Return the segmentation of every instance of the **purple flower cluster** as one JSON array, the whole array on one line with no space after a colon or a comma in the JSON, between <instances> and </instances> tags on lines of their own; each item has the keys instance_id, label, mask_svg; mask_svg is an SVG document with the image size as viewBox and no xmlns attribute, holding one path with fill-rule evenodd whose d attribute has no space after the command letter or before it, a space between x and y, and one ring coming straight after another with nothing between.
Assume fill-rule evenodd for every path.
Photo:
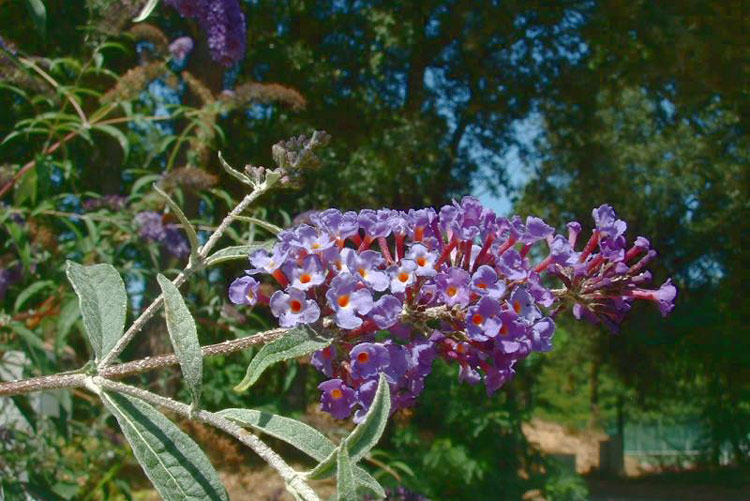
<instances>
[{"instance_id":1,"label":"purple flower cluster","mask_svg":"<svg viewBox=\"0 0 750 501\"><path fill-rule=\"evenodd\" d=\"M161 244L169 253L178 258L186 258L190 253L190 246L187 239L182 233L178 225L164 223L162 214L152 211L144 211L136 214L134 219L139 231L139 236L151 242Z\"/></svg>"},{"instance_id":2,"label":"purple flower cluster","mask_svg":"<svg viewBox=\"0 0 750 501\"><path fill-rule=\"evenodd\" d=\"M246 21L238 0L167 0L169 4L173 6L183 18L193 18L197 19L202 28L206 32L208 44L211 56L214 60L225 66L230 66L243 58L246 51Z\"/></svg>"},{"instance_id":3,"label":"purple flower cluster","mask_svg":"<svg viewBox=\"0 0 750 501\"><path fill-rule=\"evenodd\" d=\"M639 236L630 246L625 238L626 222L618 218L610 205L603 205L592 211L595 227L590 238L575 259L567 263L559 263L550 270L559 277L566 287L566 293L573 304L573 314L578 319L585 319L595 324L602 323L616 332L635 299L651 300L655 303L664 317L673 311L677 290L669 278L658 290L644 289L645 285L651 283L652 275L646 268L657 255L646 238ZM572 222L568 224L568 239L559 236L557 245L567 247L575 246L581 231L580 223ZM538 271L544 270L551 262L549 258L537 266Z\"/></svg>"},{"instance_id":4,"label":"purple flower cluster","mask_svg":"<svg viewBox=\"0 0 750 501\"><path fill-rule=\"evenodd\" d=\"M442 207L439 212L429 208L404 212L387 209L343 213L333 208L309 216L310 222L280 233L272 251L257 251L249 257L253 269L230 285L230 298L234 303L253 305L259 300L257 274L271 275L284 290L276 290L268 301L281 326L287 327L324 321L339 328L342 333L332 345L312 355L312 364L330 379L320 384L322 409L342 420L354 413L355 422L362 418L371 404L380 372L385 374L390 384L394 410L413 406L437 356L460 365L459 379L473 385L483 381L490 395L513 376L515 364L533 352L550 351L555 327L554 317L564 300L571 303L578 318L615 325L634 298L655 300L664 314L672 309L676 291L669 281L657 291L640 288L650 277L643 270L651 255L647 241L640 236L633 247L625 251L624 224L607 205L594 210L595 234L581 252L574 250L581 225L570 222L568 238L558 234L540 218L499 217L472 196ZM559 278L566 287L552 291L544 284L542 274ZM531 259L536 254L547 254L543 259Z\"/></svg>"}]
</instances>

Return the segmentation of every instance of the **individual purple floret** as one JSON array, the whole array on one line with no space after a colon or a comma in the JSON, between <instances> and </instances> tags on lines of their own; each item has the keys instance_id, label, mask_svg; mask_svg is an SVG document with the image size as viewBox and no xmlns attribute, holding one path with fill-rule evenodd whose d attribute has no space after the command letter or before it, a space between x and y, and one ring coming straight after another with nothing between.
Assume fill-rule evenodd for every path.
<instances>
[{"instance_id":1,"label":"individual purple floret","mask_svg":"<svg viewBox=\"0 0 750 501\"><path fill-rule=\"evenodd\" d=\"M335 311L334 316L336 324L340 327L346 329L353 329L359 327L363 321L358 315L365 315L370 312L373 306L373 301L371 292L366 289L357 289L359 283L349 272L335 277L331 283L331 287L326 294L328 305Z\"/></svg>"},{"instance_id":2,"label":"individual purple floret","mask_svg":"<svg viewBox=\"0 0 750 501\"><path fill-rule=\"evenodd\" d=\"M334 418L341 419L345 419L350 415L355 402L355 391L351 388L345 385L341 379L332 379L319 384L318 389L322 391L321 398L321 409L326 412L330 413Z\"/></svg>"},{"instance_id":3,"label":"individual purple floret","mask_svg":"<svg viewBox=\"0 0 750 501\"><path fill-rule=\"evenodd\" d=\"M402 302L394 296L390 295L384 295L374 303L373 307L369 313L369 317L374 321L378 328L382 329L386 329L393 326L398 320L403 310Z\"/></svg>"},{"instance_id":4,"label":"individual purple floret","mask_svg":"<svg viewBox=\"0 0 750 501\"><path fill-rule=\"evenodd\" d=\"M498 280L498 275L493 268L487 265L482 265L477 270L472 277L470 286L471 290L477 294L498 300L504 296L507 289L505 282Z\"/></svg>"},{"instance_id":5,"label":"individual purple floret","mask_svg":"<svg viewBox=\"0 0 750 501\"><path fill-rule=\"evenodd\" d=\"M469 308L466 319L466 332L470 339L477 341L483 341L497 336L502 326L502 322L499 316L501 312L500 303L490 297L482 297L476 305Z\"/></svg>"},{"instance_id":6,"label":"individual purple floret","mask_svg":"<svg viewBox=\"0 0 750 501\"><path fill-rule=\"evenodd\" d=\"M309 324L317 321L320 315L320 308L314 300L306 299L305 295L302 291L289 287L286 292L280 291L274 292L270 299L270 305L272 313L279 319L279 325L282 327L293 327L299 324Z\"/></svg>"},{"instance_id":7,"label":"individual purple floret","mask_svg":"<svg viewBox=\"0 0 750 501\"><path fill-rule=\"evenodd\" d=\"M416 280L416 272L417 266L414 261L407 259L403 259L399 264L390 266L388 269L388 274L390 278L390 290L394 293L404 293L407 287L411 286Z\"/></svg>"},{"instance_id":8,"label":"individual purple floret","mask_svg":"<svg viewBox=\"0 0 750 501\"><path fill-rule=\"evenodd\" d=\"M387 274L379 269L384 263L383 257L378 252L371 250L364 251L358 254L351 249L344 249L342 253L346 265L349 271L357 278L365 283L375 291L382 292L387 288L389 283Z\"/></svg>"},{"instance_id":9,"label":"individual purple floret","mask_svg":"<svg viewBox=\"0 0 750 501\"><path fill-rule=\"evenodd\" d=\"M382 344L372 343L362 343L354 347L350 353L350 360L352 375L357 378L363 379L375 376L378 372L386 367L390 360L388 351Z\"/></svg>"},{"instance_id":10,"label":"individual purple floret","mask_svg":"<svg viewBox=\"0 0 750 501\"><path fill-rule=\"evenodd\" d=\"M243 276L233 281L229 289L229 299L235 304L240 304L252 306L256 304L258 300L258 295L259 283L254 278L247 276Z\"/></svg>"},{"instance_id":11,"label":"individual purple floret","mask_svg":"<svg viewBox=\"0 0 750 501\"><path fill-rule=\"evenodd\" d=\"M310 254L304 258L301 265L298 265L294 262L287 262L284 266L284 272L286 276L290 281L292 287L304 291L322 284L325 280L326 275L326 271L320 259L317 255Z\"/></svg>"},{"instance_id":12,"label":"individual purple floret","mask_svg":"<svg viewBox=\"0 0 750 501\"><path fill-rule=\"evenodd\" d=\"M470 298L469 285L471 277L467 271L459 268L450 268L447 272L438 274L435 278L435 282L438 288L439 293L444 303L450 307L457 305L465 306L468 305Z\"/></svg>"}]
</instances>

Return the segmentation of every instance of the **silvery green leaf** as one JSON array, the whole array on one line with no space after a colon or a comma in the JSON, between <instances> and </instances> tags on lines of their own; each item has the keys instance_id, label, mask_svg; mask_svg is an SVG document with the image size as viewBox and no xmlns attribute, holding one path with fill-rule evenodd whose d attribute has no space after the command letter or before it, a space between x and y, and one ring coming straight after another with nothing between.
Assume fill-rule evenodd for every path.
<instances>
[{"instance_id":1,"label":"silvery green leaf","mask_svg":"<svg viewBox=\"0 0 750 501\"><path fill-rule=\"evenodd\" d=\"M305 423L289 418L258 410L234 408L229 408L216 413L243 426L248 426L286 442L318 461L322 461L336 449L335 445L321 433Z\"/></svg>"},{"instance_id":2,"label":"silvery green leaf","mask_svg":"<svg viewBox=\"0 0 750 501\"><path fill-rule=\"evenodd\" d=\"M331 345L332 339L320 337L309 326L303 325L290 330L282 337L264 346L249 364L245 378L235 387L235 391L245 391L256 381L269 366L279 362L307 355Z\"/></svg>"},{"instance_id":3,"label":"silvery green leaf","mask_svg":"<svg viewBox=\"0 0 750 501\"><path fill-rule=\"evenodd\" d=\"M371 406L362 422L357 426L347 438L349 453L353 462L357 462L365 456L377 443L381 437L387 423L390 413L391 404L390 393L390 388L385 376L382 372L380 376L377 390Z\"/></svg>"},{"instance_id":4,"label":"silvery green leaf","mask_svg":"<svg viewBox=\"0 0 750 501\"><path fill-rule=\"evenodd\" d=\"M111 350L123 333L126 315L127 296L123 281L116 269L108 264L101 264L85 266L67 260L66 273L79 299L79 305L85 329L97 359L101 358Z\"/></svg>"},{"instance_id":5,"label":"silvery green leaf","mask_svg":"<svg viewBox=\"0 0 750 501\"><path fill-rule=\"evenodd\" d=\"M157 279L161 288L164 300L167 327L173 348L178 360L186 383L193 399L193 403L197 405L200 397L202 381L203 359L195 322L185 303L183 298L176 286L163 275L158 274Z\"/></svg>"},{"instance_id":6,"label":"silvery green leaf","mask_svg":"<svg viewBox=\"0 0 750 501\"><path fill-rule=\"evenodd\" d=\"M274 234L274 235L278 235L284 229L280 227L271 223L258 218L247 216L238 216L237 219L246 222L256 225Z\"/></svg>"},{"instance_id":7,"label":"silvery green leaf","mask_svg":"<svg viewBox=\"0 0 750 501\"><path fill-rule=\"evenodd\" d=\"M343 439L337 451L337 501L355 501L358 499L356 493L356 483L354 477L352 466L352 462L349 456L346 439Z\"/></svg>"},{"instance_id":8,"label":"silvery green leaf","mask_svg":"<svg viewBox=\"0 0 750 501\"><path fill-rule=\"evenodd\" d=\"M365 470L358 466L353 465L353 471L355 479L357 483L357 490L366 490L370 496L374 496L378 499L382 499L386 497L386 494L380 483Z\"/></svg>"},{"instance_id":9,"label":"silvery green leaf","mask_svg":"<svg viewBox=\"0 0 750 501\"><path fill-rule=\"evenodd\" d=\"M228 496L212 464L197 444L166 417L146 402L128 395L106 392L101 392L101 397L104 404L115 417L131 447L134 455L161 497L167 501L216 500L228 501Z\"/></svg>"},{"instance_id":10,"label":"silvery green leaf","mask_svg":"<svg viewBox=\"0 0 750 501\"><path fill-rule=\"evenodd\" d=\"M218 156L220 163L227 173L241 182L248 185L252 185L253 184L249 177L238 171L228 164L224 158L221 152L218 152Z\"/></svg>"},{"instance_id":11,"label":"silvery green leaf","mask_svg":"<svg viewBox=\"0 0 750 501\"><path fill-rule=\"evenodd\" d=\"M322 461L335 452L336 447L330 440L317 430L306 424L296 420L262 411L248 409L230 408L218 412L222 417L232 420L243 426L247 426L279 439L289 444L318 461ZM385 493L379 483L365 470L353 464L354 476L358 486L367 490L378 498L385 498Z\"/></svg>"},{"instance_id":12,"label":"silvery green leaf","mask_svg":"<svg viewBox=\"0 0 750 501\"><path fill-rule=\"evenodd\" d=\"M206 259L206 265L209 266L233 260L247 260L251 253L261 249L270 250L275 243L275 240L269 240L264 242L226 247L214 253Z\"/></svg>"},{"instance_id":13,"label":"silvery green leaf","mask_svg":"<svg viewBox=\"0 0 750 501\"><path fill-rule=\"evenodd\" d=\"M377 390L370 408L364 418L346 439L351 459L355 464L364 457L380 438L385 428L389 416L391 403L390 398L390 390L385 375L381 373ZM314 469L307 473L308 478L321 479L332 475L336 458L336 454L331 454L320 462Z\"/></svg>"},{"instance_id":14,"label":"silvery green leaf","mask_svg":"<svg viewBox=\"0 0 750 501\"><path fill-rule=\"evenodd\" d=\"M148 18L157 5L159 0L149 0L140 12L137 17L134 18L133 21L135 23L141 22Z\"/></svg>"},{"instance_id":15,"label":"silvery green leaf","mask_svg":"<svg viewBox=\"0 0 750 501\"><path fill-rule=\"evenodd\" d=\"M155 183L153 187L165 200L172 211L181 223L190 243L191 249L191 256L196 256L199 247L199 243L196 231L192 224L187 218L182 210L176 202L173 201L169 195L158 187Z\"/></svg>"}]
</instances>

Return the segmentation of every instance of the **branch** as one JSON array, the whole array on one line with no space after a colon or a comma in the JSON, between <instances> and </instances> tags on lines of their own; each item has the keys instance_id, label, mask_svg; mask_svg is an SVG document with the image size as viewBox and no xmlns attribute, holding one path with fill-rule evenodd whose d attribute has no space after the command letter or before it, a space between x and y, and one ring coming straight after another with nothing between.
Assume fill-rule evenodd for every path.
<instances>
[{"instance_id":1,"label":"branch","mask_svg":"<svg viewBox=\"0 0 750 501\"><path fill-rule=\"evenodd\" d=\"M86 376L82 373L74 374L62 374L43 376L16 381L0 383L0 397L23 394L46 390L77 387L82 386ZM175 354L167 354L109 366L100 371L101 376L112 379L124 378L179 364ZM288 329L277 328L245 337L202 347L202 353L204 357L230 354L241 351L255 345L267 343L276 340L286 333Z\"/></svg>"},{"instance_id":2,"label":"branch","mask_svg":"<svg viewBox=\"0 0 750 501\"><path fill-rule=\"evenodd\" d=\"M186 268L178 274L172 282L178 289L196 270L201 268L206 258L228 227L238 215L245 211L247 207L268 189L267 183L263 183L256 186L253 191L244 198L224 219L211 235L208 240L197 252L198 263L190 262ZM141 314L133 323L118 341L114 347L99 362L98 367L101 372L114 361L134 337L156 313L162 307L164 300L163 295L159 295Z\"/></svg>"}]
</instances>

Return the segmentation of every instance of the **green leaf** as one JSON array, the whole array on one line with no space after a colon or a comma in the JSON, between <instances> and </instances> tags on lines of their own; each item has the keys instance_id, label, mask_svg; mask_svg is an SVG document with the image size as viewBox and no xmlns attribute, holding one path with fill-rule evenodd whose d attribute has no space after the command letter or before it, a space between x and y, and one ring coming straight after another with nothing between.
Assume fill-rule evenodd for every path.
<instances>
[{"instance_id":1,"label":"green leaf","mask_svg":"<svg viewBox=\"0 0 750 501\"><path fill-rule=\"evenodd\" d=\"M129 147L129 141L124 133L119 129L111 125L105 125L93 125L91 128L98 131L108 135L117 140L120 146L123 151L124 158L123 159L123 163L126 162L129 155L130 148Z\"/></svg>"},{"instance_id":2,"label":"green leaf","mask_svg":"<svg viewBox=\"0 0 750 501\"><path fill-rule=\"evenodd\" d=\"M228 500L228 496L212 464L197 444L166 417L144 401L127 395L106 392L102 392L101 397L104 404L117 420L137 459L146 474L163 499L169 501Z\"/></svg>"},{"instance_id":3,"label":"green leaf","mask_svg":"<svg viewBox=\"0 0 750 501\"><path fill-rule=\"evenodd\" d=\"M159 0L149 0L138 15L132 20L135 23L141 22L148 18L157 5Z\"/></svg>"},{"instance_id":4,"label":"green leaf","mask_svg":"<svg viewBox=\"0 0 750 501\"><path fill-rule=\"evenodd\" d=\"M218 158L220 163L227 173L238 180L244 184L251 185L253 184L249 177L230 166L223 157L222 153L218 151Z\"/></svg>"},{"instance_id":5,"label":"green leaf","mask_svg":"<svg viewBox=\"0 0 750 501\"><path fill-rule=\"evenodd\" d=\"M229 408L216 413L223 417L234 421L243 426L248 426L288 443L318 461L322 461L335 451L336 446L321 433L314 428L302 422L289 418L258 410L234 408Z\"/></svg>"},{"instance_id":6,"label":"green leaf","mask_svg":"<svg viewBox=\"0 0 750 501\"><path fill-rule=\"evenodd\" d=\"M185 231L190 242L191 248L191 254L194 258L198 253L199 244L197 234L193 226L187 218L181 208L172 199L169 195L158 187L155 183L153 187L166 201L172 211L177 217L182 224L183 228Z\"/></svg>"},{"instance_id":7,"label":"green leaf","mask_svg":"<svg viewBox=\"0 0 750 501\"><path fill-rule=\"evenodd\" d=\"M55 348L56 353L61 353L64 346L65 346L67 337L71 329L77 320L80 313L79 306L77 298L71 298L65 302L61 308L57 321L56 329Z\"/></svg>"},{"instance_id":8,"label":"green leaf","mask_svg":"<svg viewBox=\"0 0 750 501\"><path fill-rule=\"evenodd\" d=\"M390 413L391 404L390 393L390 388L386 379L385 375L381 373L376 393L372 403L364 419L357 426L347 438L349 453L352 459L355 463L364 457L377 443L381 437L386 426Z\"/></svg>"},{"instance_id":9,"label":"green leaf","mask_svg":"<svg viewBox=\"0 0 750 501\"><path fill-rule=\"evenodd\" d=\"M358 498L356 494L356 484L352 468L352 464L347 447L347 441L344 439L337 450L337 501L356 501Z\"/></svg>"},{"instance_id":10,"label":"green leaf","mask_svg":"<svg viewBox=\"0 0 750 501\"><path fill-rule=\"evenodd\" d=\"M387 423L391 407L390 390L385 375L381 373L375 396L369 410L363 419L346 439L351 459L355 464L365 456L381 437ZM333 474L336 455L331 454L320 462L314 469L307 473L307 477L313 479L320 479L325 478Z\"/></svg>"},{"instance_id":11,"label":"green leaf","mask_svg":"<svg viewBox=\"0 0 750 501\"><path fill-rule=\"evenodd\" d=\"M380 483L366 471L359 466L353 465L353 473L359 489L369 491L370 496L374 496L378 499L382 499L386 497L386 493Z\"/></svg>"},{"instance_id":12,"label":"green leaf","mask_svg":"<svg viewBox=\"0 0 750 501\"><path fill-rule=\"evenodd\" d=\"M243 221L256 225L274 234L274 235L278 235L284 229L271 223L254 217L246 216L237 216L237 219Z\"/></svg>"},{"instance_id":13,"label":"green leaf","mask_svg":"<svg viewBox=\"0 0 750 501\"><path fill-rule=\"evenodd\" d=\"M36 204L37 193L38 177L36 169L32 168L20 177L15 186L13 198L14 198L14 205L17 207L21 206L26 200L30 200L32 205Z\"/></svg>"},{"instance_id":14,"label":"green leaf","mask_svg":"<svg viewBox=\"0 0 750 501\"><path fill-rule=\"evenodd\" d=\"M27 0L26 3L28 10L32 17L35 26L42 38L46 38L46 27L47 21L46 8L44 2L41 0Z\"/></svg>"},{"instance_id":15,"label":"green leaf","mask_svg":"<svg viewBox=\"0 0 750 501\"><path fill-rule=\"evenodd\" d=\"M206 261L207 266L213 265L229 261L242 259L247 260L251 253L261 249L270 250L276 242L275 240L269 240L265 242L233 246L227 247L217 251L207 258Z\"/></svg>"},{"instance_id":16,"label":"green leaf","mask_svg":"<svg viewBox=\"0 0 750 501\"><path fill-rule=\"evenodd\" d=\"M283 441L289 444L318 461L322 461L336 452L336 446L326 437L316 429L302 422L263 411L247 409L229 408L216 413L223 417L236 422L242 426L247 426ZM354 476L359 488L363 488L379 498L385 498L385 492L376 479L363 469L353 464Z\"/></svg>"},{"instance_id":17,"label":"green leaf","mask_svg":"<svg viewBox=\"0 0 750 501\"><path fill-rule=\"evenodd\" d=\"M39 336L19 322L12 322L8 325L10 325L12 332L28 343L28 345L36 348L43 351L46 349L43 342Z\"/></svg>"},{"instance_id":18,"label":"green leaf","mask_svg":"<svg viewBox=\"0 0 750 501\"><path fill-rule=\"evenodd\" d=\"M167 327L174 350L178 360L186 383L193 399L193 404L197 407L200 397L202 383L203 359L195 322L185 303L183 298L176 286L160 273L157 278L164 297Z\"/></svg>"},{"instance_id":19,"label":"green leaf","mask_svg":"<svg viewBox=\"0 0 750 501\"><path fill-rule=\"evenodd\" d=\"M42 289L51 287L54 288L54 282L46 280L48 281L42 281L36 282L32 284L19 293L14 304L14 311L17 313L27 300Z\"/></svg>"},{"instance_id":20,"label":"green leaf","mask_svg":"<svg viewBox=\"0 0 750 501\"><path fill-rule=\"evenodd\" d=\"M239 392L247 390L262 374L268 367L276 363L310 354L326 347L331 344L332 340L321 337L308 326L304 325L288 331L284 336L264 346L249 364L245 378L234 389Z\"/></svg>"},{"instance_id":21,"label":"green leaf","mask_svg":"<svg viewBox=\"0 0 750 501\"><path fill-rule=\"evenodd\" d=\"M79 305L85 329L97 359L100 359L112 349L123 333L126 315L127 303L127 296L123 281L116 269L108 264L100 264L89 266L80 265L67 260L66 267L66 273L79 299Z\"/></svg>"}]
</instances>

